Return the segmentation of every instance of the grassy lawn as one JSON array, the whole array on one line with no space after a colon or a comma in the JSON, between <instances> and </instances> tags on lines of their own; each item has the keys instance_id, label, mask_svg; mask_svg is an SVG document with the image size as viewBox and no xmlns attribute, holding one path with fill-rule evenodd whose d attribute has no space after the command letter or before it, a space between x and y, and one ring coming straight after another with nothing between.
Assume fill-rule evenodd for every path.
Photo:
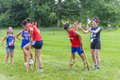
<instances>
[{"instance_id":1,"label":"grassy lawn","mask_svg":"<svg viewBox=\"0 0 120 80\"><path fill-rule=\"evenodd\" d=\"M70 71L68 68L68 64L70 55L70 44L68 36L66 32L62 30L55 30L53 36L53 32L50 30L45 30L42 29L41 33L44 41L44 45L41 51L42 52L43 64L44 72L42 73L38 73L32 66L29 73L26 72L25 67L23 63L23 53L21 48L20 47L21 42L17 40L16 39L15 46L14 61L14 65L6 64L5 63L5 57L6 53L4 47L3 48L0 42L0 80L119 80L120 78L120 29L119 29L115 31L102 31L101 35L102 49L100 54L101 58L101 69L99 70L95 70L91 69L90 71L84 71L82 62L79 56L76 53L77 62ZM90 64L93 68L93 63L90 52L90 40L89 38L90 34L85 35L80 31L78 31L82 34L83 40L83 45ZM6 29L1 29L0 32L0 41L6 33ZM15 29L14 32L16 34L21 30L19 29Z\"/></svg>"}]
</instances>

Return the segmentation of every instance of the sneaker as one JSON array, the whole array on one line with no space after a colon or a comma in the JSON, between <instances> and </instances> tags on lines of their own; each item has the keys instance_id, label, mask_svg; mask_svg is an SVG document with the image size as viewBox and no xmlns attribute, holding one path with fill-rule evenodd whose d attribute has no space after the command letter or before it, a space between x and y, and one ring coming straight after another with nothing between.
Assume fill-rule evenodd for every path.
<instances>
[{"instance_id":1,"label":"sneaker","mask_svg":"<svg viewBox=\"0 0 120 80\"><path fill-rule=\"evenodd\" d=\"M93 69L97 70L97 65L95 63L94 67L96 68Z\"/></svg>"},{"instance_id":2,"label":"sneaker","mask_svg":"<svg viewBox=\"0 0 120 80\"><path fill-rule=\"evenodd\" d=\"M100 69L99 65L98 67L97 65L97 69Z\"/></svg>"},{"instance_id":3,"label":"sneaker","mask_svg":"<svg viewBox=\"0 0 120 80\"><path fill-rule=\"evenodd\" d=\"M27 67L27 63L24 63L24 66Z\"/></svg>"},{"instance_id":4,"label":"sneaker","mask_svg":"<svg viewBox=\"0 0 120 80\"><path fill-rule=\"evenodd\" d=\"M88 69L88 65L87 65L86 61L83 61L83 65L85 66L83 68L84 70Z\"/></svg>"},{"instance_id":5,"label":"sneaker","mask_svg":"<svg viewBox=\"0 0 120 80\"><path fill-rule=\"evenodd\" d=\"M76 60L75 60L71 62L70 61L69 69L73 68L72 67L76 62Z\"/></svg>"},{"instance_id":6,"label":"sneaker","mask_svg":"<svg viewBox=\"0 0 120 80\"><path fill-rule=\"evenodd\" d=\"M73 62L70 62L69 67L69 69L71 69L73 65Z\"/></svg>"},{"instance_id":7,"label":"sneaker","mask_svg":"<svg viewBox=\"0 0 120 80\"><path fill-rule=\"evenodd\" d=\"M40 73L44 71L42 70L44 69L40 68L36 71Z\"/></svg>"},{"instance_id":8,"label":"sneaker","mask_svg":"<svg viewBox=\"0 0 120 80\"><path fill-rule=\"evenodd\" d=\"M76 60L73 60L73 64L77 63L76 62Z\"/></svg>"},{"instance_id":9,"label":"sneaker","mask_svg":"<svg viewBox=\"0 0 120 80\"><path fill-rule=\"evenodd\" d=\"M31 65L35 64L34 63L33 59L30 59L29 64Z\"/></svg>"}]
</instances>

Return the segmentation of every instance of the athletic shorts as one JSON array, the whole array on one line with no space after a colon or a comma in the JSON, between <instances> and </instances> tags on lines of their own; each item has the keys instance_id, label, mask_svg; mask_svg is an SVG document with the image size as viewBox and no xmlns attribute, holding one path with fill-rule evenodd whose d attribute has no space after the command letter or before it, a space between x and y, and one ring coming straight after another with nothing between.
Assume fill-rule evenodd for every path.
<instances>
[{"instance_id":1,"label":"athletic shorts","mask_svg":"<svg viewBox=\"0 0 120 80\"><path fill-rule=\"evenodd\" d=\"M12 47L7 47L6 50L7 53L13 52L12 53L14 52L14 48Z\"/></svg>"},{"instance_id":2,"label":"athletic shorts","mask_svg":"<svg viewBox=\"0 0 120 80\"><path fill-rule=\"evenodd\" d=\"M91 49L97 49L101 50L101 44L100 40L93 40L93 42L91 44Z\"/></svg>"},{"instance_id":3,"label":"athletic shorts","mask_svg":"<svg viewBox=\"0 0 120 80\"><path fill-rule=\"evenodd\" d=\"M28 39L23 39L21 44L21 48L22 48L31 41Z\"/></svg>"},{"instance_id":4,"label":"athletic shorts","mask_svg":"<svg viewBox=\"0 0 120 80\"><path fill-rule=\"evenodd\" d=\"M32 43L32 47L34 47L36 49L41 49L43 45L43 41L33 41Z\"/></svg>"},{"instance_id":5,"label":"athletic shorts","mask_svg":"<svg viewBox=\"0 0 120 80\"><path fill-rule=\"evenodd\" d=\"M71 47L71 52L73 55L76 51L80 56L83 52L83 50L81 46L77 47Z\"/></svg>"}]
</instances>

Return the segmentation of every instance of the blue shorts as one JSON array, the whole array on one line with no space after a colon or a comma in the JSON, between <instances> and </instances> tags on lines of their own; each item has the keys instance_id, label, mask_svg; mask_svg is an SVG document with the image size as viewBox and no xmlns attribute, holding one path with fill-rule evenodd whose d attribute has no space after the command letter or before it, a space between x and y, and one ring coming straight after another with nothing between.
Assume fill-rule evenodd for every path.
<instances>
[{"instance_id":1,"label":"blue shorts","mask_svg":"<svg viewBox=\"0 0 120 80\"><path fill-rule=\"evenodd\" d=\"M23 39L21 44L21 48L22 48L31 41L28 39Z\"/></svg>"},{"instance_id":2,"label":"blue shorts","mask_svg":"<svg viewBox=\"0 0 120 80\"><path fill-rule=\"evenodd\" d=\"M41 49L43 45L43 41L33 41L32 43L32 47L34 47L36 49Z\"/></svg>"},{"instance_id":3,"label":"blue shorts","mask_svg":"<svg viewBox=\"0 0 120 80\"><path fill-rule=\"evenodd\" d=\"M81 46L77 47L71 47L71 52L73 55L76 51L80 56L83 52L83 50Z\"/></svg>"},{"instance_id":4,"label":"blue shorts","mask_svg":"<svg viewBox=\"0 0 120 80\"><path fill-rule=\"evenodd\" d=\"M12 53L14 52L14 48L10 47L7 47L6 50L7 53L13 52Z\"/></svg>"}]
</instances>

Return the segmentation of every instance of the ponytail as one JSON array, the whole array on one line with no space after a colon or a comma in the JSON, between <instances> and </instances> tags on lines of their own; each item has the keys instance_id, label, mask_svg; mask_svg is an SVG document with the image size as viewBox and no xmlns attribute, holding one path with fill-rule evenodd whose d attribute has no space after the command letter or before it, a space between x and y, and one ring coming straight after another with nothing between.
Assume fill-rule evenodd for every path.
<instances>
[{"instance_id":1,"label":"ponytail","mask_svg":"<svg viewBox=\"0 0 120 80\"><path fill-rule=\"evenodd\" d=\"M23 21L23 24L24 26L31 21L31 18L29 17Z\"/></svg>"},{"instance_id":2,"label":"ponytail","mask_svg":"<svg viewBox=\"0 0 120 80\"><path fill-rule=\"evenodd\" d=\"M31 18L29 17L25 20L29 22L31 21Z\"/></svg>"}]
</instances>

